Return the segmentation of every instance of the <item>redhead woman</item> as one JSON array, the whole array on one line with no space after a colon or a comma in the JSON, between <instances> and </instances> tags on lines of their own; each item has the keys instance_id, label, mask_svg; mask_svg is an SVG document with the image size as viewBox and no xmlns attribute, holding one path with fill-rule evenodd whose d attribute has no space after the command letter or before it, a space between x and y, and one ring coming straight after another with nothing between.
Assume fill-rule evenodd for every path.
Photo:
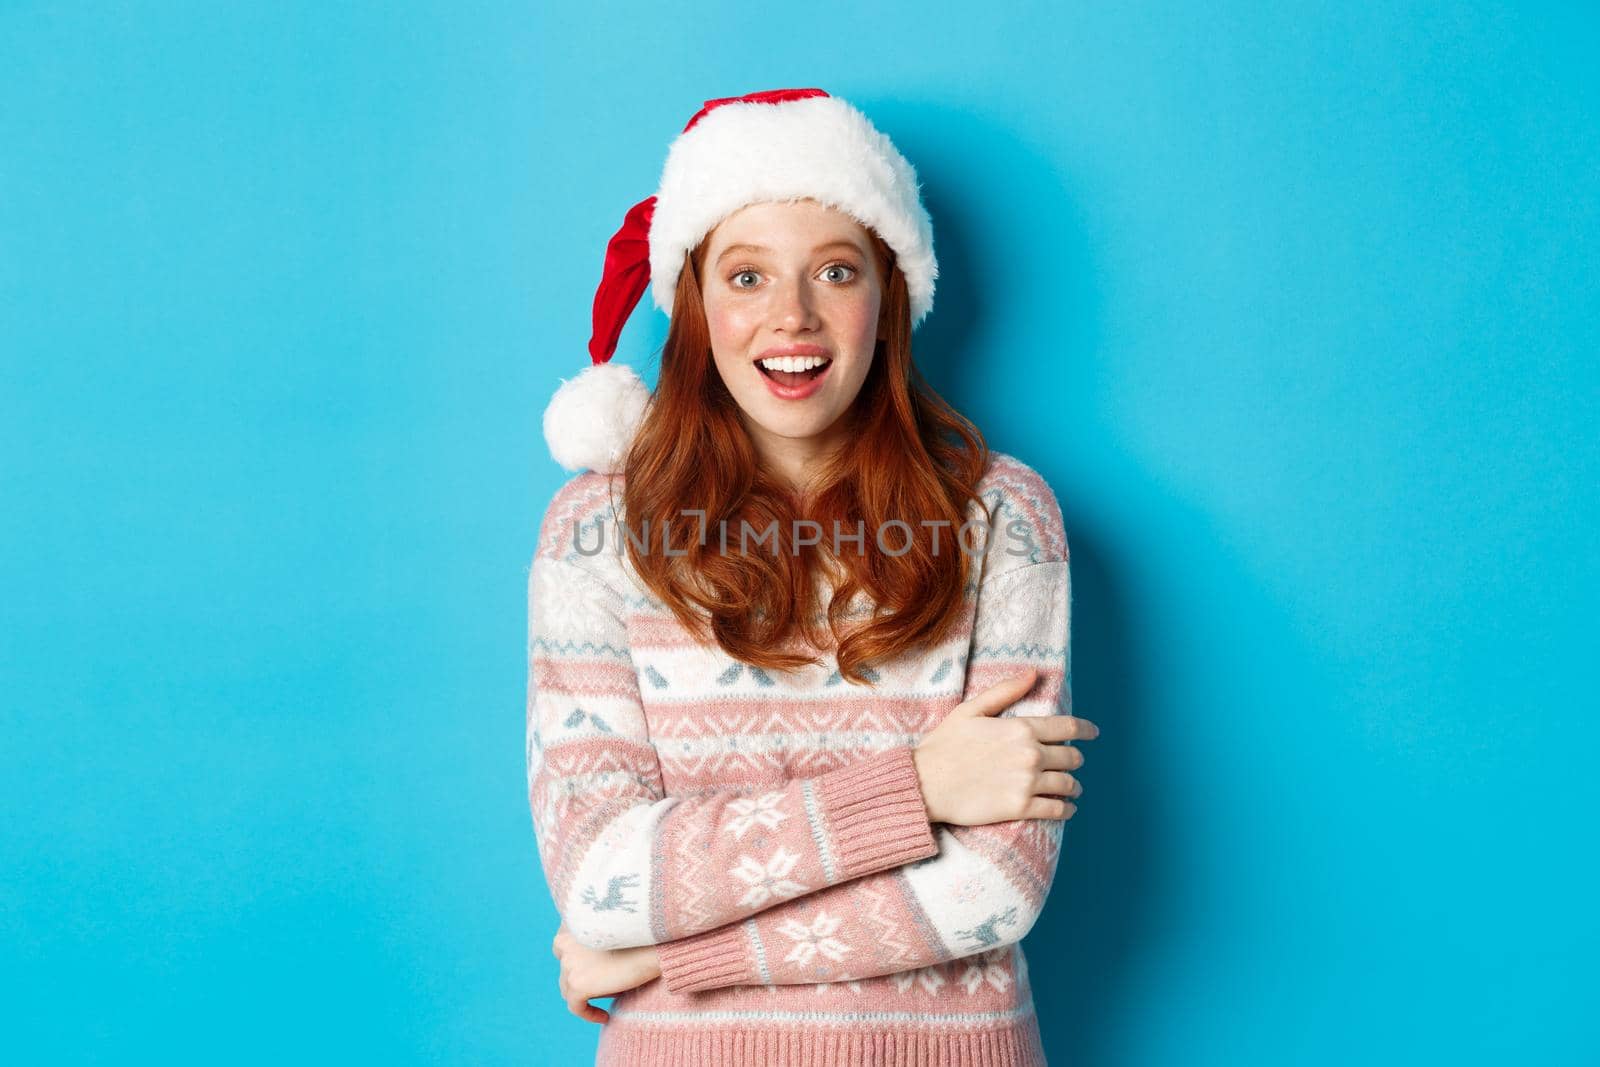
<instances>
[{"instance_id":1,"label":"redhead woman","mask_svg":"<svg viewBox=\"0 0 1600 1067\"><path fill-rule=\"evenodd\" d=\"M528 792L540 857L561 921L552 944L568 1009L601 1025L600 1065L1033 1065L1045 1062L1021 941L1043 909L1079 786L1080 748L1097 726L1071 714L1069 553L1058 500L1037 472L1014 456L988 450L979 431L928 388L911 357L911 333L930 309L938 268L914 170L855 107L818 89L789 89L706 102L671 147L657 193L634 207L610 244L597 298L590 367L558 389L544 417L552 454L574 472L545 511L529 575ZM623 323L647 287L671 320L654 393L611 356Z\"/></svg>"}]
</instances>

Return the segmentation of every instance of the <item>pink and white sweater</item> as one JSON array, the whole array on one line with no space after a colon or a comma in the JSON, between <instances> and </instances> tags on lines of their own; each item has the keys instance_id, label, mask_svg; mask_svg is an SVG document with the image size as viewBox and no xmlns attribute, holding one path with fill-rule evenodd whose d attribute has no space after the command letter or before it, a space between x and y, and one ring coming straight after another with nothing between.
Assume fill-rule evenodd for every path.
<instances>
[{"instance_id":1,"label":"pink and white sweater","mask_svg":"<svg viewBox=\"0 0 1600 1067\"><path fill-rule=\"evenodd\" d=\"M912 748L958 703L1023 668L1038 667L1042 678L1009 715L1070 714L1070 583L1067 542L1057 499L1033 468L997 451L979 486L986 513L971 505L968 545L981 541L981 564L967 585L961 624L939 647L874 666L871 688L842 681L832 658L791 675L752 667L696 640L640 582L622 551L621 475L579 474L560 488L544 516L529 575L528 790L540 857L558 910L574 937L595 948L659 945L663 978L617 997L600 1040L598 1064L687 1067L836 1064L1035 1065L1044 1062L1020 940L1039 915L1054 876L1064 822L1032 819L969 828L929 823L911 757Z\"/></svg>"}]
</instances>

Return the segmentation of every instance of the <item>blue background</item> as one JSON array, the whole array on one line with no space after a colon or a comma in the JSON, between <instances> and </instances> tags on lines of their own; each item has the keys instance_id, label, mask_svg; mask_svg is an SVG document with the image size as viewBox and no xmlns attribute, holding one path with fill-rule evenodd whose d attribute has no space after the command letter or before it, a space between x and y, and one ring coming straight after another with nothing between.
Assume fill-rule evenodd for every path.
<instances>
[{"instance_id":1,"label":"blue background","mask_svg":"<svg viewBox=\"0 0 1600 1067\"><path fill-rule=\"evenodd\" d=\"M1592 5L1224 3L1007 5L944 16L920 4L658 5L0 3L0 708L1 1055L10 1063L588 1063L597 1031L563 1012L547 947L555 924L523 794L525 572L542 508L566 475L546 456L538 416L559 379L581 369L604 245L630 205L652 192L668 144L705 98L816 84L859 104L919 168L941 258L939 298L916 343L930 378L992 441L1042 470L1063 501L1074 559L1076 707L1101 725L1048 914L1027 941L1052 1062L1091 1065L1597 1063L1596 823L1600 284L1600 21ZM653 375L666 317L642 304L617 356Z\"/></svg>"}]
</instances>

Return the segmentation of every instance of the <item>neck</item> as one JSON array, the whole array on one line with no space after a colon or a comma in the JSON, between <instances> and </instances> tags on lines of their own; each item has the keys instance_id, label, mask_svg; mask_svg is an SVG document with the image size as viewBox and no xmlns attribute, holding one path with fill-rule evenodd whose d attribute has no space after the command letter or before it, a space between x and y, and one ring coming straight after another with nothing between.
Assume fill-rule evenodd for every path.
<instances>
[{"instance_id":1,"label":"neck","mask_svg":"<svg viewBox=\"0 0 1600 1067\"><path fill-rule=\"evenodd\" d=\"M774 435L746 419L746 427L763 468L796 493L803 494L811 484L819 468L844 442L843 419L823 433L803 438L793 438Z\"/></svg>"}]
</instances>

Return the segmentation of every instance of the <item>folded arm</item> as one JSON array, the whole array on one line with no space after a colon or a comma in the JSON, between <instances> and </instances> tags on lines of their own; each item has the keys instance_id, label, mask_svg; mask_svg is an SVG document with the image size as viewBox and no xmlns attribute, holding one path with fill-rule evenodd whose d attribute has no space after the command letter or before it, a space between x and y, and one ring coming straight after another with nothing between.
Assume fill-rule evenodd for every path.
<instances>
[{"instance_id":1,"label":"folded arm","mask_svg":"<svg viewBox=\"0 0 1600 1067\"><path fill-rule=\"evenodd\" d=\"M938 854L792 899L739 922L658 946L663 977L670 991L685 992L737 985L848 981L916 969L1020 942L1039 916L1056 870L1064 822L1051 819L1010 821L973 827L937 825ZM985 580L981 588L962 701L1024 668L1037 667L1041 676L1027 696L1005 714L1029 715L1070 714L1070 570L1066 559L1030 563Z\"/></svg>"},{"instance_id":2,"label":"folded arm","mask_svg":"<svg viewBox=\"0 0 1600 1067\"><path fill-rule=\"evenodd\" d=\"M529 606L527 755L529 802L545 874L563 921L578 942L602 950L668 942L724 927L797 897L934 855L937 849L908 746L875 753L815 778L775 783L765 792L719 790L684 796L666 796L655 747L648 736L637 674L631 658L621 594L584 566L542 550L535 555L529 576Z\"/></svg>"}]
</instances>

